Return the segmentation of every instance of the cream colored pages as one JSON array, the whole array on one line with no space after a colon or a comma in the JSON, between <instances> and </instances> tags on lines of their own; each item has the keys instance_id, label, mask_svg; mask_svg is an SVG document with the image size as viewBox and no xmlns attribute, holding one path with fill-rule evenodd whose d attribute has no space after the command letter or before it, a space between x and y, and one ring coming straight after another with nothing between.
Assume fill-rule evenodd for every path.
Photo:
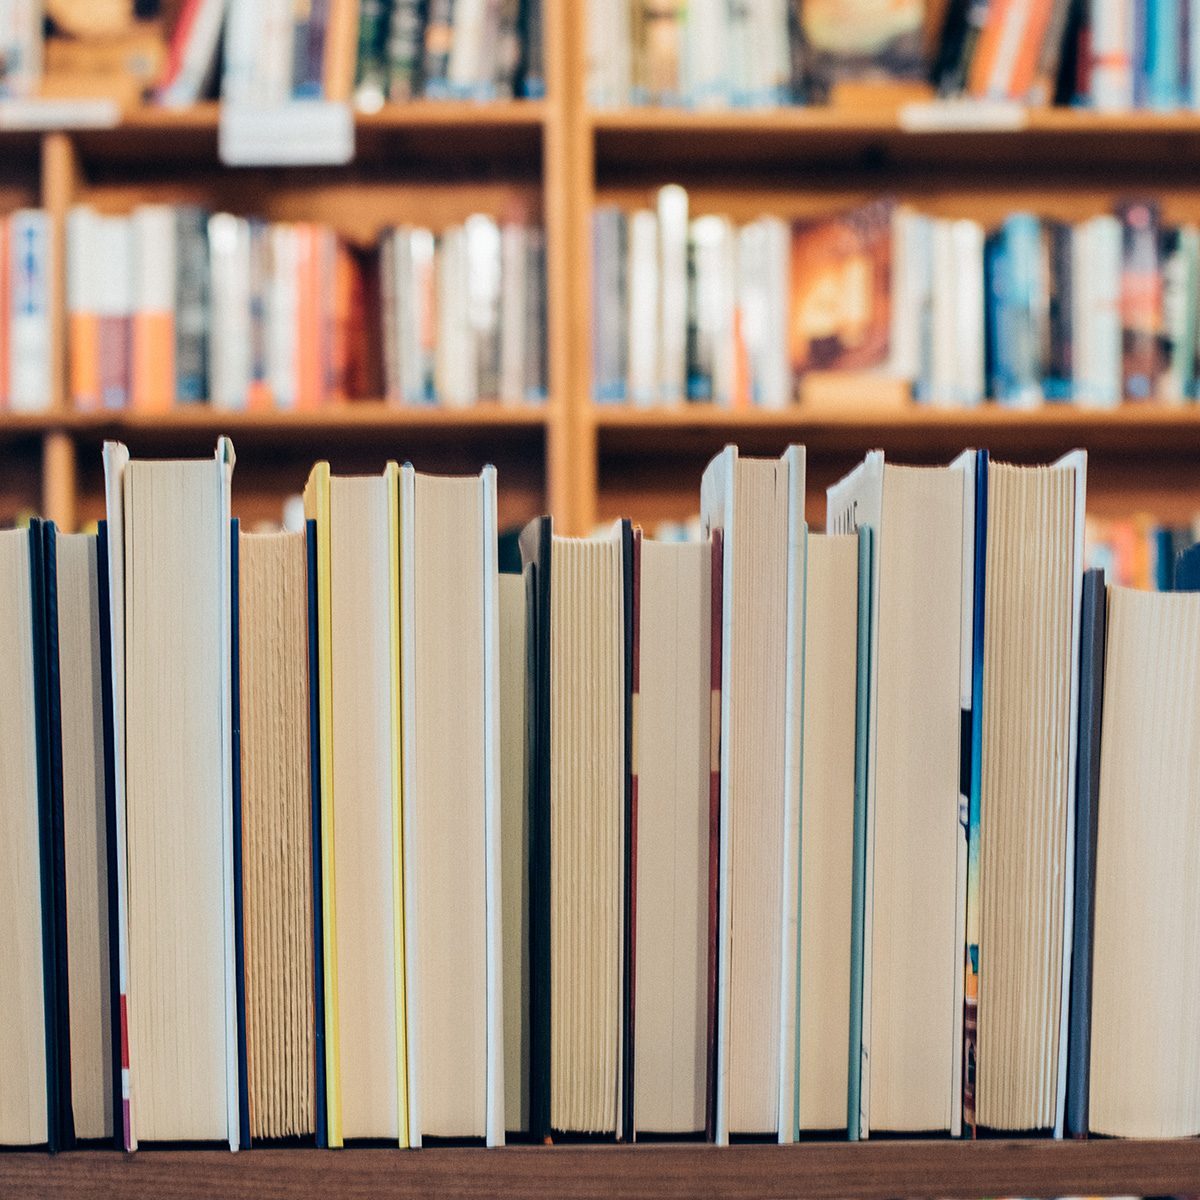
<instances>
[{"instance_id":1,"label":"cream colored pages","mask_svg":"<svg viewBox=\"0 0 1200 1200\"><path fill-rule=\"evenodd\" d=\"M125 470L127 796L128 912L130 965L129 1028L135 1134L138 1140L227 1140L222 713L222 518L220 483L211 461L159 462L133 461Z\"/></svg>"},{"instance_id":2,"label":"cream colored pages","mask_svg":"<svg viewBox=\"0 0 1200 1200\"><path fill-rule=\"evenodd\" d=\"M730 688L729 821L730 894L728 1014L728 1128L733 1133L775 1133L778 1127L779 1101L781 903L784 793L787 528L788 469L782 461L740 459L735 476L732 597L734 609L730 672L725 684Z\"/></svg>"},{"instance_id":3,"label":"cream colored pages","mask_svg":"<svg viewBox=\"0 0 1200 1200\"><path fill-rule=\"evenodd\" d=\"M484 732L484 582L482 493L478 477L444 478L414 475L414 566L412 591L415 653L414 692L405 698L405 720L416 720L415 755L405 802L412 839L406 846L406 865L416 873L416 939L407 952L418 954L420 1107L422 1135L483 1137L486 1132L487 1011Z\"/></svg>"},{"instance_id":4,"label":"cream colored pages","mask_svg":"<svg viewBox=\"0 0 1200 1200\"><path fill-rule=\"evenodd\" d=\"M799 988L799 1128L807 1131L844 1129L847 1118L849 1026L857 668L858 542L856 535L808 535L806 619L804 653L803 778L801 790Z\"/></svg>"},{"instance_id":5,"label":"cream colored pages","mask_svg":"<svg viewBox=\"0 0 1200 1200\"><path fill-rule=\"evenodd\" d=\"M955 982L962 970L963 932L957 921L961 701L960 672L962 613L963 486L961 474L944 469L898 467L884 466L882 522L878 537L878 632L876 645L874 836L871 959L869 1128L874 1131L942 1131L950 1128L956 1027Z\"/></svg>"},{"instance_id":6,"label":"cream colored pages","mask_svg":"<svg viewBox=\"0 0 1200 1200\"><path fill-rule=\"evenodd\" d=\"M1127 1137L1191 1137L1200 1134L1200 1072L1195 1051L1195 997L1200 989L1200 913L1194 872L1200 857L1200 731L1197 666L1200 661L1200 595L1182 593L1167 595L1110 588L1105 675L1094 925L1089 1123L1093 1133Z\"/></svg>"},{"instance_id":7,"label":"cream colored pages","mask_svg":"<svg viewBox=\"0 0 1200 1200\"><path fill-rule=\"evenodd\" d=\"M335 476L330 479L334 840L341 1089L344 1138L399 1138L393 890L391 655L387 485L384 477L348 478Z\"/></svg>"},{"instance_id":8,"label":"cream colored pages","mask_svg":"<svg viewBox=\"0 0 1200 1200\"><path fill-rule=\"evenodd\" d=\"M707 977L711 683L711 548L708 543L674 544L642 541L639 586L639 690L635 698L635 768L638 778L634 1051L634 1122L638 1132L691 1133L705 1128L707 1024Z\"/></svg>"},{"instance_id":9,"label":"cream colored pages","mask_svg":"<svg viewBox=\"0 0 1200 1200\"><path fill-rule=\"evenodd\" d=\"M307 570L306 539L303 533L241 534L239 540L241 739L244 930L248 1068L252 1138L274 1138L310 1134L315 1130L312 859L309 743Z\"/></svg>"},{"instance_id":10,"label":"cream colored pages","mask_svg":"<svg viewBox=\"0 0 1200 1200\"><path fill-rule=\"evenodd\" d=\"M529 1083L528 1074L529 1028L528 821L528 732L527 575L502 574L499 578L499 661L501 773L501 809L504 1077L505 1124L509 1130L526 1130L529 1122Z\"/></svg>"},{"instance_id":11,"label":"cream colored pages","mask_svg":"<svg viewBox=\"0 0 1200 1200\"><path fill-rule=\"evenodd\" d=\"M980 942L976 1116L984 1127L1013 1130L1053 1127L1056 1114L1058 1041L1069 793L1075 512L1076 472L1068 467L1024 468L990 464L985 616L982 772L980 814Z\"/></svg>"},{"instance_id":12,"label":"cream colored pages","mask_svg":"<svg viewBox=\"0 0 1200 1200\"><path fill-rule=\"evenodd\" d=\"M588 540L554 538L551 574L551 1127L580 1132L612 1132L617 1130L620 1087L624 760L623 610L620 538Z\"/></svg>"},{"instance_id":13,"label":"cream colored pages","mask_svg":"<svg viewBox=\"0 0 1200 1200\"><path fill-rule=\"evenodd\" d=\"M0 597L7 619L0 623L0 674L6 682L6 699L0 706L0 912L6 914L0 925L0 1011L5 1015L0 1027L0 1145L24 1145L46 1143L48 1131L38 824L38 800L32 643L31 586L28 531L0 531Z\"/></svg>"},{"instance_id":14,"label":"cream colored pages","mask_svg":"<svg viewBox=\"0 0 1200 1200\"><path fill-rule=\"evenodd\" d=\"M58 642L62 736L63 808L70 1033L71 1102L76 1136L87 1139L112 1137L113 1125L111 1009L108 928L108 890L102 694L96 538L81 534L57 534Z\"/></svg>"}]
</instances>

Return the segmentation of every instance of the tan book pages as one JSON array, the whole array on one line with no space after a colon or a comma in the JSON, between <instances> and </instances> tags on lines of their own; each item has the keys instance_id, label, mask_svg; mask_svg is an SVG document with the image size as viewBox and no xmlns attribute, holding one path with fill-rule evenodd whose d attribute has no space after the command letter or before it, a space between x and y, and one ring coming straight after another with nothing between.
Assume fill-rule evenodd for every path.
<instances>
[{"instance_id":1,"label":"tan book pages","mask_svg":"<svg viewBox=\"0 0 1200 1200\"><path fill-rule=\"evenodd\" d=\"M8 915L0 924L0 1012L6 1014L0 1028L0 1145L45 1144L48 1132L38 825L38 805L32 641L31 585L28 531L0 531L0 601L9 618L0 623L0 669L6 682L6 699L0 708L0 910Z\"/></svg>"}]
</instances>

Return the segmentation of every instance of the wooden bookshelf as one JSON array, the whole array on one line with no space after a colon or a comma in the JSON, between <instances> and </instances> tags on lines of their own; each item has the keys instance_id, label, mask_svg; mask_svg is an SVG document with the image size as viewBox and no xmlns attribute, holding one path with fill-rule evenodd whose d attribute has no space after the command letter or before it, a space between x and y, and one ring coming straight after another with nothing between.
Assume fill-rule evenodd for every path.
<instances>
[{"instance_id":1,"label":"wooden bookshelf","mask_svg":"<svg viewBox=\"0 0 1200 1200\"><path fill-rule=\"evenodd\" d=\"M1200 1142L880 1141L769 1146L512 1147L501 1149L345 1150L339 1151L277 1150L168 1152L149 1150L127 1156L108 1151L80 1151L53 1157L21 1152L0 1157L0 1193L10 1200L58 1200L62 1197L125 1197L131 1200L264 1200L287 1197L299 1200L390 1200L394 1198L516 1196L561 1200L611 1200L652 1195L662 1200L723 1196L731 1200L756 1200L764 1197L835 1198L1031 1196L1188 1193L1200 1175Z\"/></svg>"}]
</instances>

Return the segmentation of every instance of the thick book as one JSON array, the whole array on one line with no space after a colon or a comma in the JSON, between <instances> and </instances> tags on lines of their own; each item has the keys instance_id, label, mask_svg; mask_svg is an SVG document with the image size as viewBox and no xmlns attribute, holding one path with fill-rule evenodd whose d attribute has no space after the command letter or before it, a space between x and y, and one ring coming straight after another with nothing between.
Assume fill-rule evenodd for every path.
<instances>
[{"instance_id":1,"label":"thick book","mask_svg":"<svg viewBox=\"0 0 1200 1200\"><path fill-rule=\"evenodd\" d=\"M227 1141L232 1150L240 1144L240 1102L238 1078L232 780L231 582L229 495L234 449L222 438L212 461L131 461L123 445L108 443L105 452L116 763L115 813L118 872L117 922L122 964L123 1047L128 1046L125 1146L132 1150L142 1141ZM192 1083L183 1093L177 1084L181 1068Z\"/></svg>"},{"instance_id":2,"label":"thick book","mask_svg":"<svg viewBox=\"0 0 1200 1200\"><path fill-rule=\"evenodd\" d=\"M1193 980L1200 978L1200 958L1192 932L1200 914L1193 867L1200 850L1200 829L1195 821L1196 793L1195 763L1200 752L1200 723L1197 719L1197 664L1200 660L1200 598L1193 593L1155 593L1115 587L1109 589L1096 849L1087 1127L1092 1134L1136 1138L1195 1137L1200 1131L1200 1095L1195 1086L1192 1008Z\"/></svg>"},{"instance_id":3,"label":"thick book","mask_svg":"<svg viewBox=\"0 0 1200 1200\"><path fill-rule=\"evenodd\" d=\"M1081 598L1079 712L1075 798L1075 886L1071 970L1071 1003L1067 1071L1067 1096L1064 1133L1070 1137L1085 1137L1088 1132L1088 1091L1091 1026L1092 945L1095 929L1095 879L1100 789L1100 766L1107 622L1107 591L1102 570L1093 569L1084 573Z\"/></svg>"},{"instance_id":4,"label":"thick book","mask_svg":"<svg viewBox=\"0 0 1200 1200\"><path fill-rule=\"evenodd\" d=\"M320 818L327 1143L334 1148L349 1139L380 1139L406 1148L410 1140L404 927L403 818L400 693L400 557L399 468L391 463L379 476L331 477L327 463L316 464L305 488L305 515L315 522L320 763Z\"/></svg>"},{"instance_id":5,"label":"thick book","mask_svg":"<svg viewBox=\"0 0 1200 1200\"><path fill-rule=\"evenodd\" d=\"M504 1138L501 950L500 801L496 474L489 466L479 476L441 477L418 473L408 464L400 471L402 768L404 797L405 958L410 1140L415 1147L426 1137L474 1138L501 1145Z\"/></svg>"},{"instance_id":6,"label":"thick book","mask_svg":"<svg viewBox=\"0 0 1200 1200\"><path fill-rule=\"evenodd\" d=\"M628 522L620 522L608 533L585 539L555 537L549 517L529 523L521 534L522 559L533 575L534 751L530 790L531 1133L538 1138L559 1134L587 1134L631 1140L633 1130L631 940L632 777L633 532ZM586 772L572 765L588 761Z\"/></svg>"},{"instance_id":7,"label":"thick book","mask_svg":"<svg viewBox=\"0 0 1200 1200\"><path fill-rule=\"evenodd\" d=\"M796 694L797 657L789 651L789 632L794 636L802 595L789 594L789 581L803 578L804 449L794 445L778 460L741 459L731 445L709 464L702 483L701 508L705 528L722 536L722 587L718 916L716 936L717 986L714 1140L726 1144L732 1134L791 1140L794 1054L787 1051L794 1032L794 905L794 847L789 837L798 801L799 778L787 776L788 742L785 697ZM753 940L733 935L748 924L762 931Z\"/></svg>"}]
</instances>

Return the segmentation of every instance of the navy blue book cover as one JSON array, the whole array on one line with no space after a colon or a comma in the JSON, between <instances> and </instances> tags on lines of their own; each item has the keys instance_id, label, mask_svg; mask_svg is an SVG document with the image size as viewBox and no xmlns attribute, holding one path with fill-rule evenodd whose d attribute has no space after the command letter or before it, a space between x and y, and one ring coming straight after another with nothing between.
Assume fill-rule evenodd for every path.
<instances>
[{"instance_id":1,"label":"navy blue book cover","mask_svg":"<svg viewBox=\"0 0 1200 1200\"><path fill-rule=\"evenodd\" d=\"M1179 554L1174 565L1174 574L1172 590L1179 592L1191 592L1200 591L1200 544L1197 544Z\"/></svg>"},{"instance_id":2,"label":"navy blue book cover","mask_svg":"<svg viewBox=\"0 0 1200 1200\"><path fill-rule=\"evenodd\" d=\"M314 1020L316 1145L321 1148L327 1147L324 975L323 965L322 852L320 799L321 760L318 681L319 676L317 598L317 544L316 521L309 519L306 523L308 611L309 737L311 802L313 910Z\"/></svg>"},{"instance_id":3,"label":"navy blue book cover","mask_svg":"<svg viewBox=\"0 0 1200 1200\"><path fill-rule=\"evenodd\" d=\"M245 960L243 869L243 828L242 815L240 705L240 654L239 631L240 596L239 579L239 521L234 517L231 521L230 561L231 569L231 718L232 802L234 892L236 1008L239 1104L239 1142L243 1149L251 1146L246 1025Z\"/></svg>"},{"instance_id":4,"label":"navy blue book cover","mask_svg":"<svg viewBox=\"0 0 1200 1200\"><path fill-rule=\"evenodd\" d=\"M102 731L108 890L107 899L110 935L108 941L111 1008L111 1039L112 1055L111 1078L114 1125L113 1143L117 1150L123 1149L123 1124L119 1114L123 1112L120 1001L120 962L119 931L116 927L118 909L114 711L113 706L113 671L111 633L111 604L109 586L109 547L107 522L103 520L98 524L97 545L97 569L102 701Z\"/></svg>"},{"instance_id":5,"label":"navy blue book cover","mask_svg":"<svg viewBox=\"0 0 1200 1200\"><path fill-rule=\"evenodd\" d=\"M1093 569L1084 573L1081 606L1079 718L1075 807L1075 880L1069 1021L1068 1036L1067 1088L1064 1130L1067 1137L1087 1137L1088 1112L1092 962L1096 843L1098 820L1100 761L1106 634L1107 595L1103 570Z\"/></svg>"}]
</instances>

